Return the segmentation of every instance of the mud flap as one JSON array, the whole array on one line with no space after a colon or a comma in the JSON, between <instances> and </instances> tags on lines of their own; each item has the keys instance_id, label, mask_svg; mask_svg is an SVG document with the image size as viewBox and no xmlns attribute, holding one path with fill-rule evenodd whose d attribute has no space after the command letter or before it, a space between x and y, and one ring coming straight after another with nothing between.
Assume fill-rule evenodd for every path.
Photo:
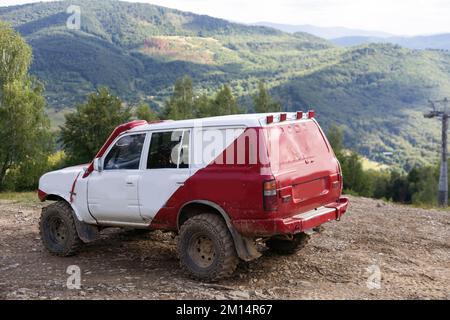
<instances>
[{"instance_id":1,"label":"mud flap","mask_svg":"<svg viewBox=\"0 0 450 320\"><path fill-rule=\"evenodd\" d=\"M263 255L257 250L256 245L254 240L249 238L243 237L236 231L232 225L227 223L229 229L234 241L236 250L239 258L247 262L255 260Z\"/></svg>"},{"instance_id":2,"label":"mud flap","mask_svg":"<svg viewBox=\"0 0 450 320\"><path fill-rule=\"evenodd\" d=\"M87 224L83 222L79 221L75 214L74 215L74 219L78 235L81 240L85 243L87 243L95 241L99 239L100 239L100 235L99 230L97 226Z\"/></svg>"}]
</instances>

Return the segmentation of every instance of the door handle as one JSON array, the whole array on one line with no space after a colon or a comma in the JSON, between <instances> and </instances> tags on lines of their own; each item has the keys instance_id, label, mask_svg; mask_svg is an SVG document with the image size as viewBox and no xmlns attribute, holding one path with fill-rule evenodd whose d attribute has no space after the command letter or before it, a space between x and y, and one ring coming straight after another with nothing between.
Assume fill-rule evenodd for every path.
<instances>
[{"instance_id":1,"label":"door handle","mask_svg":"<svg viewBox=\"0 0 450 320\"><path fill-rule=\"evenodd\" d=\"M185 185L185 182L177 182L178 185L183 186Z\"/></svg>"},{"instance_id":2,"label":"door handle","mask_svg":"<svg viewBox=\"0 0 450 320\"><path fill-rule=\"evenodd\" d=\"M133 187L137 186L138 181L139 177L140 176L128 176L125 181L127 187Z\"/></svg>"}]
</instances>

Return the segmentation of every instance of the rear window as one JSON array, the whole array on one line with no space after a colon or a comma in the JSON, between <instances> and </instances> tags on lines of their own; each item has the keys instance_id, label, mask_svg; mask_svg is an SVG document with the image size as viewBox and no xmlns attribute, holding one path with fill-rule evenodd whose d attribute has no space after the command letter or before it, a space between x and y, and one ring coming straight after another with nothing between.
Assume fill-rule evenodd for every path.
<instances>
[{"instance_id":1,"label":"rear window","mask_svg":"<svg viewBox=\"0 0 450 320\"><path fill-rule=\"evenodd\" d=\"M187 131L178 131L158 132L152 133L147 164L147 169L187 169L190 165L190 155L189 151L190 135L190 131L186 130Z\"/></svg>"},{"instance_id":2,"label":"rear window","mask_svg":"<svg viewBox=\"0 0 450 320\"><path fill-rule=\"evenodd\" d=\"M303 121L301 122L287 125L275 126L267 128L269 141L269 154L271 162L277 161L281 164L284 165L312 159L321 155L330 153L328 147L316 123L312 121Z\"/></svg>"}]
</instances>

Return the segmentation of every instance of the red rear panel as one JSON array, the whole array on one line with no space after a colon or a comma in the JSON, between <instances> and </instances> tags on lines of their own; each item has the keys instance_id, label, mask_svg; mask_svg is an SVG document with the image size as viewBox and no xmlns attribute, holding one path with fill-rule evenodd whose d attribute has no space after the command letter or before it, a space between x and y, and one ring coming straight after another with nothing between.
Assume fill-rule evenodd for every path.
<instances>
[{"instance_id":1,"label":"red rear panel","mask_svg":"<svg viewBox=\"0 0 450 320\"><path fill-rule=\"evenodd\" d=\"M325 136L315 120L307 120L267 128L267 136L272 173L277 181L277 185L279 189L280 204L277 217L287 217L321 207L337 200L341 194L340 175L338 162Z\"/></svg>"}]
</instances>

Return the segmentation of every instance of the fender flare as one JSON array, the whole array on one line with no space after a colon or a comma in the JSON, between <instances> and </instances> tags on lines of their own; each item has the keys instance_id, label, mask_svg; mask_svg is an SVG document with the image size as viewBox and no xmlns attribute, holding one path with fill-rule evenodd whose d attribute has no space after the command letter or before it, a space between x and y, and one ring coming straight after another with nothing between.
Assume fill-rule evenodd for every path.
<instances>
[{"instance_id":1,"label":"fender flare","mask_svg":"<svg viewBox=\"0 0 450 320\"><path fill-rule=\"evenodd\" d=\"M194 204L199 204L203 205L208 206L216 210L221 215L225 222L232 236L235 246L239 258L245 261L251 261L261 257L261 253L257 249L254 240L250 238L244 237L235 229L229 216L224 209L217 204L213 202L206 200L195 200L184 204L178 212L177 219L177 230L180 230L180 219L183 209L189 205Z\"/></svg>"}]
</instances>

